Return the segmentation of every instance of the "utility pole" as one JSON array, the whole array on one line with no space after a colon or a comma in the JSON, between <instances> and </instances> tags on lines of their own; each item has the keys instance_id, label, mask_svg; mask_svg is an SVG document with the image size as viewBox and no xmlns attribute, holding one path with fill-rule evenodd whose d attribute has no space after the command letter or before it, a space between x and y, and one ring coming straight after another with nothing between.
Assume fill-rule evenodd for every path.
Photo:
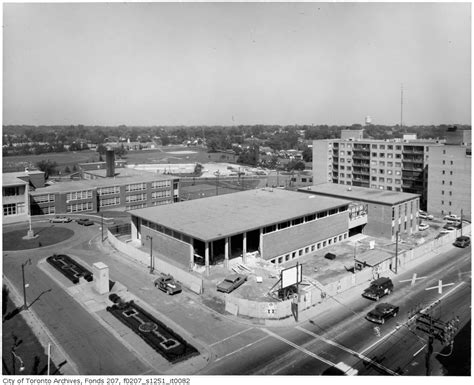
<instances>
[{"instance_id":1,"label":"utility pole","mask_svg":"<svg viewBox=\"0 0 474 385\"><path fill-rule=\"evenodd\" d=\"M433 353L433 344L436 339L444 345L453 345L455 335L458 329L459 318L455 317L449 321L445 322L435 318L427 313L420 313L416 320L416 328L428 334L428 340L425 364L427 377L431 375L431 356Z\"/></svg>"},{"instance_id":2,"label":"utility pole","mask_svg":"<svg viewBox=\"0 0 474 385\"><path fill-rule=\"evenodd\" d=\"M463 234L463 209L461 209L460 225L461 229L460 227L461 232L460 235L462 238Z\"/></svg>"},{"instance_id":3,"label":"utility pole","mask_svg":"<svg viewBox=\"0 0 474 385\"><path fill-rule=\"evenodd\" d=\"M396 234L396 241L395 258L395 274L398 274L398 244L399 232L397 229Z\"/></svg>"},{"instance_id":4,"label":"utility pole","mask_svg":"<svg viewBox=\"0 0 474 385\"><path fill-rule=\"evenodd\" d=\"M403 82L401 85L401 102L400 119L400 127L402 130L403 124Z\"/></svg>"},{"instance_id":5,"label":"utility pole","mask_svg":"<svg viewBox=\"0 0 474 385\"><path fill-rule=\"evenodd\" d=\"M101 211L101 242L103 242L103 232L104 234L103 228L104 224L103 223L103 214Z\"/></svg>"},{"instance_id":6,"label":"utility pole","mask_svg":"<svg viewBox=\"0 0 474 385\"><path fill-rule=\"evenodd\" d=\"M147 235L146 238L148 240L150 240L150 274L153 274L154 269L153 265L153 260L152 247L153 237L152 237L149 235Z\"/></svg>"},{"instance_id":7,"label":"utility pole","mask_svg":"<svg viewBox=\"0 0 474 385\"><path fill-rule=\"evenodd\" d=\"M26 290L25 275L24 269L27 264L31 265L31 259L26 260L21 266L22 270L22 274L23 292L24 302L23 309L26 310L28 309L26 294Z\"/></svg>"}]
</instances>

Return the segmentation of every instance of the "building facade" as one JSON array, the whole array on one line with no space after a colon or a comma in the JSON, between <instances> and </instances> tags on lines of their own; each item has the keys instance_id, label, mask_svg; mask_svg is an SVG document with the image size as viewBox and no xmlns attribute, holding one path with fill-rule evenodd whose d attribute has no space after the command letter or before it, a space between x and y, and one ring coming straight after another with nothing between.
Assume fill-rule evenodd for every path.
<instances>
[{"instance_id":1,"label":"building facade","mask_svg":"<svg viewBox=\"0 0 474 385\"><path fill-rule=\"evenodd\" d=\"M462 211L463 217L471 220L471 171L472 151L471 144L470 131L449 131L446 140L446 144L440 147L436 147L430 148L430 157L428 169L430 174L428 181L428 212L436 215L443 216L447 214L455 214L460 216Z\"/></svg>"},{"instance_id":2,"label":"building facade","mask_svg":"<svg viewBox=\"0 0 474 385\"><path fill-rule=\"evenodd\" d=\"M391 191L419 194L421 207L426 209L428 196L428 171L429 151L434 147L443 145L434 141L428 141L416 140L412 135L404 139L390 140L381 140L363 139L363 130L342 130L340 139L317 140L313 142L313 180L315 185L322 183L331 183L372 188Z\"/></svg>"},{"instance_id":3,"label":"building facade","mask_svg":"<svg viewBox=\"0 0 474 385\"><path fill-rule=\"evenodd\" d=\"M326 183L300 189L299 191L317 195L323 197L334 197L349 200L360 205L354 215L362 211L367 217L366 222L361 224L354 222L353 232L361 232L370 236L386 238L395 241L396 233L403 234L412 234L418 231L419 194L415 194L383 190L369 189L362 187L337 185L330 183Z\"/></svg>"},{"instance_id":4,"label":"building facade","mask_svg":"<svg viewBox=\"0 0 474 385\"><path fill-rule=\"evenodd\" d=\"M185 268L203 264L209 273L210 266L221 262L228 268L230 259L242 257L245 264L247 253L258 251L261 258L277 264L291 260L347 239L349 232L349 201L332 198L315 199L305 194L277 189L266 188L201 199L198 206L194 200L143 210L132 211L132 241L166 257Z\"/></svg>"}]
</instances>

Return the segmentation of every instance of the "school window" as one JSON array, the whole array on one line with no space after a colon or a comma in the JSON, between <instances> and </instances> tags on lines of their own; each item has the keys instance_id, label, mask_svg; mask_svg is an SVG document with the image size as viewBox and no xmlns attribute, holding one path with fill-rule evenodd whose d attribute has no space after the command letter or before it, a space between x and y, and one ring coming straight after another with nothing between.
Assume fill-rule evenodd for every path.
<instances>
[{"instance_id":1,"label":"school window","mask_svg":"<svg viewBox=\"0 0 474 385\"><path fill-rule=\"evenodd\" d=\"M453 165L453 161L451 159L450 164Z\"/></svg>"},{"instance_id":2,"label":"school window","mask_svg":"<svg viewBox=\"0 0 474 385\"><path fill-rule=\"evenodd\" d=\"M377 155L377 153L373 152L372 155L372 157L376 157Z\"/></svg>"},{"instance_id":3,"label":"school window","mask_svg":"<svg viewBox=\"0 0 474 385\"><path fill-rule=\"evenodd\" d=\"M445 170L442 170L442 175L445 175Z\"/></svg>"},{"instance_id":4,"label":"school window","mask_svg":"<svg viewBox=\"0 0 474 385\"><path fill-rule=\"evenodd\" d=\"M442 190L441 193L441 195L444 195L444 190Z\"/></svg>"},{"instance_id":5,"label":"school window","mask_svg":"<svg viewBox=\"0 0 474 385\"><path fill-rule=\"evenodd\" d=\"M442 164L445 165L445 160L444 161L443 159Z\"/></svg>"},{"instance_id":6,"label":"school window","mask_svg":"<svg viewBox=\"0 0 474 385\"><path fill-rule=\"evenodd\" d=\"M452 204L451 200L450 202L449 200L449 206L453 205Z\"/></svg>"},{"instance_id":7,"label":"school window","mask_svg":"<svg viewBox=\"0 0 474 385\"><path fill-rule=\"evenodd\" d=\"M449 195L452 196L452 191L449 191Z\"/></svg>"},{"instance_id":8,"label":"school window","mask_svg":"<svg viewBox=\"0 0 474 385\"><path fill-rule=\"evenodd\" d=\"M453 171L450 171L450 175L453 175Z\"/></svg>"}]
</instances>

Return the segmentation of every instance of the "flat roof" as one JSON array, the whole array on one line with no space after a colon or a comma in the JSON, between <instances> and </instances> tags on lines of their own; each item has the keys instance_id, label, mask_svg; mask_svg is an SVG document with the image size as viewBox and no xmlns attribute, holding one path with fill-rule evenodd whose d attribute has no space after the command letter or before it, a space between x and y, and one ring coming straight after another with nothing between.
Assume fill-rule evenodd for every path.
<instances>
[{"instance_id":1,"label":"flat roof","mask_svg":"<svg viewBox=\"0 0 474 385\"><path fill-rule=\"evenodd\" d=\"M120 168L116 173L115 177L105 178L101 178L90 180L85 179L77 181L57 182L48 186L39 188L30 194L35 196L48 193L65 192L69 192L92 189L100 187L105 187L116 186L133 183L148 182L163 180L168 180L177 179L177 178L149 172L125 169ZM93 172L87 172L90 174L96 174L105 176L106 170L96 170Z\"/></svg>"},{"instance_id":2,"label":"flat roof","mask_svg":"<svg viewBox=\"0 0 474 385\"><path fill-rule=\"evenodd\" d=\"M131 214L204 241L208 241L245 232L306 215L350 204L349 201L336 198L322 197L279 189L264 188L193 200L166 205L129 211Z\"/></svg>"},{"instance_id":3,"label":"flat roof","mask_svg":"<svg viewBox=\"0 0 474 385\"><path fill-rule=\"evenodd\" d=\"M298 189L298 191L319 194L327 195L344 199L348 199L352 201L364 201L378 204L395 205L420 197L420 195L416 194L401 192L368 188L365 187L353 186L331 183L323 183Z\"/></svg>"},{"instance_id":4,"label":"flat roof","mask_svg":"<svg viewBox=\"0 0 474 385\"><path fill-rule=\"evenodd\" d=\"M2 185L4 186L19 185L24 185L28 184L28 182L24 180L20 179L20 177L26 177L29 175L42 174L45 172L36 170L32 170L30 171L13 172L7 173L2 173Z\"/></svg>"},{"instance_id":5,"label":"flat roof","mask_svg":"<svg viewBox=\"0 0 474 385\"><path fill-rule=\"evenodd\" d=\"M365 263L367 266L372 267L377 265L393 257L394 255L385 251L377 249L373 249L355 257L355 260L361 263Z\"/></svg>"}]
</instances>

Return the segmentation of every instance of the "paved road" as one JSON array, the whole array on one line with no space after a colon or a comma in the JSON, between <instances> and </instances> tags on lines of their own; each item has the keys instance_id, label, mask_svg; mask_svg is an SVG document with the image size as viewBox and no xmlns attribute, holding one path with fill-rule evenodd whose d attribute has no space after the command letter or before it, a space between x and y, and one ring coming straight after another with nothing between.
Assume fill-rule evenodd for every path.
<instances>
[{"instance_id":1,"label":"paved road","mask_svg":"<svg viewBox=\"0 0 474 385\"><path fill-rule=\"evenodd\" d=\"M26 267L29 303L43 291L52 288L52 292L46 293L32 306L78 366L82 374L140 374L150 369L130 352L45 274L35 267L38 260L57 252L74 255L90 265L98 261L106 262L110 269L110 278L127 286L131 292L163 315L173 328L209 357L209 365L198 374L320 374L336 362L343 361L363 372L377 369L367 366L351 351L360 352L380 340L374 333L372 324L362 318L375 304L362 298L358 292L349 293L326 308L309 322L274 328L265 328L245 320L225 316L203 307L199 296L186 291L180 295L171 297L153 288L153 278L145 267L129 261L109 247L105 247L100 241L100 233L96 224L87 229L72 223L67 225L78 231L73 238L56 246L23 252L4 252L4 272L17 288L21 288L21 263L31 256L34 265ZM395 328L397 323L405 319L410 308L432 301L440 297L435 290L425 291L426 287L435 285L440 278L447 282L470 281L469 249L453 249L444 255L433 258L427 263L414 269L418 275L429 277L417 282L414 290L409 282L397 282L411 278L412 272L401 273L394 281L397 290L390 296L390 300L402 305L401 314L381 327L382 337ZM412 353L422 346L409 330L401 329L396 333L365 352L367 357L382 356L380 349L399 349L403 340ZM395 362L381 361L380 366L395 369L401 366L405 373L418 374L416 366L402 365L399 361L403 358L391 352ZM183 367L183 374L194 374L198 369L194 367ZM470 292L465 295L461 302L470 301Z\"/></svg>"},{"instance_id":2,"label":"paved road","mask_svg":"<svg viewBox=\"0 0 474 385\"><path fill-rule=\"evenodd\" d=\"M55 252L64 252L64 243L61 248L55 247L18 252L5 252L3 258L3 272L15 286L18 292L22 293L22 279L21 264L30 258L33 265L26 265L25 270L26 281L29 285L27 289L27 302L45 324L62 347L76 364L81 374L138 374L150 370L144 364L87 312L47 275L36 266L39 260L51 255ZM66 225L79 231L70 244L80 244L86 239L96 235L97 226L91 226L91 229L84 229L74 223Z\"/></svg>"},{"instance_id":3,"label":"paved road","mask_svg":"<svg viewBox=\"0 0 474 385\"><path fill-rule=\"evenodd\" d=\"M451 289L453 293L443 298L440 307L435 308L435 315L455 314L461 316L461 326L470 319L470 309L471 295L470 248L465 249L454 249L415 269L419 277L426 276L412 288L409 282L399 282L411 278L413 272L406 272L399 275L394 281L396 288L393 294L383 300L401 305L399 316L380 326L381 337L377 337L374 331L374 325L364 319L365 314L376 304L359 296L345 303L336 303L331 311L316 317L308 322L295 327L267 329L260 329L253 342L242 349L223 357L200 373L205 374L277 374L281 375L298 374L321 374L333 364L343 362L357 369L360 374L371 375L389 374L398 371L405 375L425 375L423 347L427 337L413 327L397 326L408 319L409 311L419 305L425 306L437 300ZM424 290L428 287L436 286L440 278L446 283L456 283L445 288L443 294L438 294L438 290ZM433 357L433 368L439 370ZM435 351L441 350L441 346L435 346Z\"/></svg>"}]
</instances>

